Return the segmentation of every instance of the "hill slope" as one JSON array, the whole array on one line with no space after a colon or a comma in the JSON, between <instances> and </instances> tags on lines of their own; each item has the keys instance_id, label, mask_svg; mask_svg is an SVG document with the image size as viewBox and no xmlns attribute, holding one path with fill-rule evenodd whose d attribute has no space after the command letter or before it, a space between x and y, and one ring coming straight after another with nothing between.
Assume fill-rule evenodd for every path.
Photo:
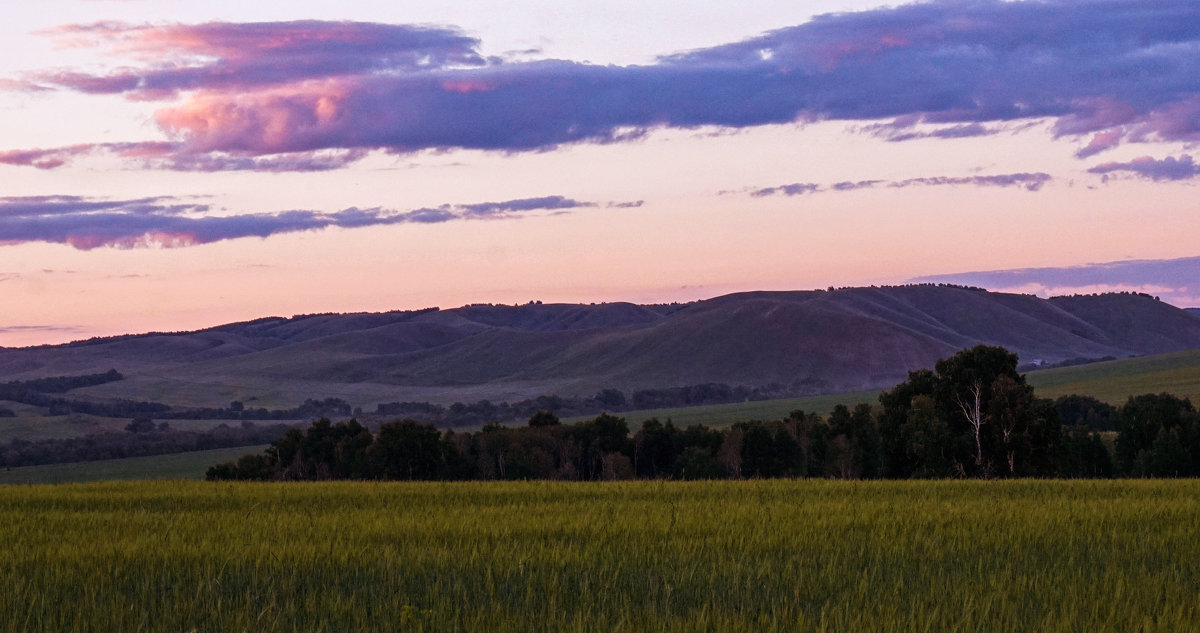
<instances>
[{"instance_id":1,"label":"hill slope","mask_svg":"<svg viewBox=\"0 0 1200 633\"><path fill-rule=\"evenodd\" d=\"M225 325L198 332L117 337L56 346L0 350L0 380L119 370L129 379L75 392L97 398L131 397L176 403L222 405L234 399L291 405L307 397L340 396L366 408L383 401L505 399L550 393L589 395L609 386L626 390L716 382L752 386L783 384L796 393L831 393L891 386L913 370L975 343L1004 345L1027 362L1055 363L1070 359L1130 356L1200 348L1200 318L1144 295L1120 294L1043 299L951 286L920 285L823 291L741 293L688 304L642 306L630 304L476 305L447 310L269 318Z\"/></svg>"}]
</instances>

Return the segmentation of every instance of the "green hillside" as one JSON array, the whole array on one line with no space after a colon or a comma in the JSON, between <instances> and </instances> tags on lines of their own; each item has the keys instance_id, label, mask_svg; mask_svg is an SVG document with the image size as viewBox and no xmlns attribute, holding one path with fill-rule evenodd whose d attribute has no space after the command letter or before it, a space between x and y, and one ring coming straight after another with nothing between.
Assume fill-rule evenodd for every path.
<instances>
[{"instance_id":1,"label":"green hillside","mask_svg":"<svg viewBox=\"0 0 1200 633\"><path fill-rule=\"evenodd\" d=\"M1071 394L1089 395L1115 405L1123 404L1131 395L1168 392L1200 403L1200 350L1184 351L1069 367L1034 371L1027 374L1028 381L1042 397L1055 397Z\"/></svg>"}]
</instances>

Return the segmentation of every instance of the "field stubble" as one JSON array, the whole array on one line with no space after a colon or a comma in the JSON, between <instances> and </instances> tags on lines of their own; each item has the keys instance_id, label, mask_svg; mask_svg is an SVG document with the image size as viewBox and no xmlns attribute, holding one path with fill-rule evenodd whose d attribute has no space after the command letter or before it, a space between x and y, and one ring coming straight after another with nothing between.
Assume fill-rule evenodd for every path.
<instances>
[{"instance_id":1,"label":"field stubble","mask_svg":"<svg viewBox=\"0 0 1200 633\"><path fill-rule=\"evenodd\" d=\"M271 484L156 482L0 488L0 629L18 631L880 631L1195 631L1200 613L1200 552L1195 541L1200 520L1200 482L1058 481L982 482L907 482L745 481L740 482Z\"/></svg>"}]
</instances>

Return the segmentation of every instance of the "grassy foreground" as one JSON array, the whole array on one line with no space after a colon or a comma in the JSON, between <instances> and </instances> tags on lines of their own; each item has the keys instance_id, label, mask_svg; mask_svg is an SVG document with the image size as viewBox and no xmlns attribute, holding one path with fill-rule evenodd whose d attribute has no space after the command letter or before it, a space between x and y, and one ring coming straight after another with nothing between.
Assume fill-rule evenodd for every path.
<instances>
[{"instance_id":1,"label":"grassy foreground","mask_svg":"<svg viewBox=\"0 0 1200 633\"><path fill-rule=\"evenodd\" d=\"M209 484L188 481L0 488L0 631L642 631L1196 631L1200 620L1200 481L1127 481L909 482L747 481L691 483Z\"/></svg>"}]
</instances>

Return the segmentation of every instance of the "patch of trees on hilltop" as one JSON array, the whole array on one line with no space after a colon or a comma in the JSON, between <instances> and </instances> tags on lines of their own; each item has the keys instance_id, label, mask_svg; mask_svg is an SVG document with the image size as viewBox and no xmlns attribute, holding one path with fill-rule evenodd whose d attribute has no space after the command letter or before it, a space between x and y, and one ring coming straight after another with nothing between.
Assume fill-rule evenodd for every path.
<instances>
[{"instance_id":1,"label":"patch of trees on hilltop","mask_svg":"<svg viewBox=\"0 0 1200 633\"><path fill-rule=\"evenodd\" d=\"M248 408L238 400L225 407L174 408L164 403L126 399L116 399L103 401L74 399L60 396L71 390L123 380L124 376L114 368L102 373L71 376L61 376L0 383L0 399L45 408L49 415L83 414L105 417L149 417L171 420L219 419L230 420L286 420L311 419L323 416L350 416L356 412L349 403L339 398L307 399L299 406L289 409Z\"/></svg>"},{"instance_id":2,"label":"patch of trees on hilltop","mask_svg":"<svg viewBox=\"0 0 1200 633\"><path fill-rule=\"evenodd\" d=\"M7 400L17 402L23 402L32 394L53 394L64 393L72 389L98 385L121 380L124 376L114 369L110 369L106 372L94 374L83 375L50 377L21 381L12 381L5 383L0 383L0 400Z\"/></svg>"},{"instance_id":3,"label":"patch of trees on hilltop","mask_svg":"<svg viewBox=\"0 0 1200 633\"><path fill-rule=\"evenodd\" d=\"M552 412L537 412L522 428L492 424L475 433L440 431L433 425L404 419L386 423L374 435L355 419L337 423L320 419L305 430L291 429L265 452L209 468L207 479L308 480L339 479L386 480L545 479L576 480L647 478L707 479L712 478L825 477L848 478L977 477L1106 477L1118 475L1175 477L1200 475L1200 417L1190 402L1167 394L1136 396L1118 410L1087 397L1040 400L1016 369L1016 356L999 347L978 346L937 362L934 369L911 372L908 379L880 396L879 406L836 407L827 418L797 410L783 420L742 422L721 430L700 426L681 428L651 418L632 435L624 419L606 413L585 422L564 426ZM1110 452L1097 430L1116 427L1115 454Z\"/></svg>"}]
</instances>

